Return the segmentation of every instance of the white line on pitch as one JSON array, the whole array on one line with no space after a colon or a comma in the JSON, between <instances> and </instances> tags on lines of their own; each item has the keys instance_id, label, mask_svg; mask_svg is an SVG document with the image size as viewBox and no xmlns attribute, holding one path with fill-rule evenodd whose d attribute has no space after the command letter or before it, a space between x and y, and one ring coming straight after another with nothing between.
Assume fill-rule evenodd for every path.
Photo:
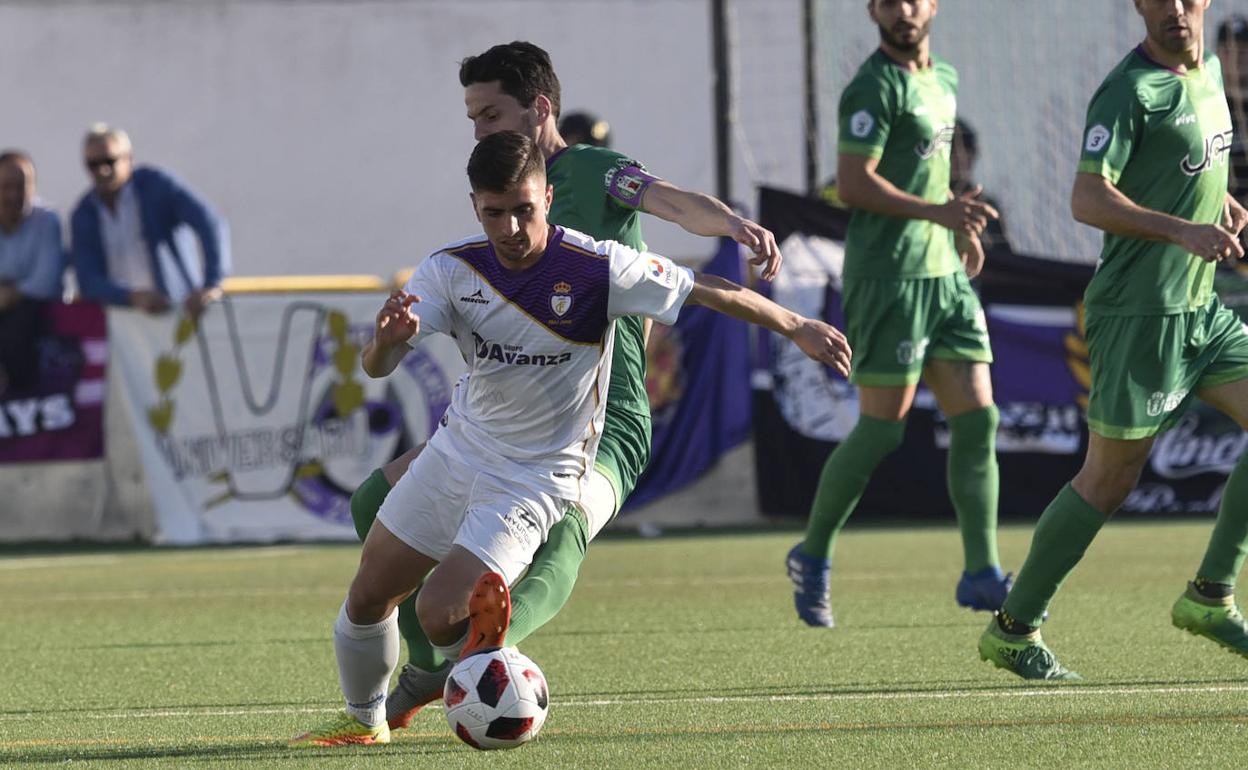
<instances>
[{"instance_id":1,"label":"white line on pitch","mask_svg":"<svg viewBox=\"0 0 1248 770\"><path fill-rule=\"evenodd\" d=\"M1248 692L1248 684L1216 685L1161 686L1047 687L1028 689L929 691L906 691L875 693L837 693L794 695L703 696L679 698L612 698L585 700L572 699L554 701L557 708L631 706L648 706L692 704L801 702L848 702L901 700L994 699L1041 697L1125 696L1238 693ZM138 710L96 713L80 712L74 715L79 718L103 720L108 719L243 716L278 714L310 714L339 712L341 707L244 708L206 710L192 709ZM0 714L0 721L30 720L33 716L22 714Z\"/></svg>"}]
</instances>

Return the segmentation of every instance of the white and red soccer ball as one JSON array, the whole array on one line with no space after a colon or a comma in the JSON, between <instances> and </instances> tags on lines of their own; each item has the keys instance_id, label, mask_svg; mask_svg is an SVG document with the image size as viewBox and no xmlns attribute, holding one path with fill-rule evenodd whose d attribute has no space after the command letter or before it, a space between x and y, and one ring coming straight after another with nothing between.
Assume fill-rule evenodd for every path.
<instances>
[{"instance_id":1,"label":"white and red soccer ball","mask_svg":"<svg viewBox=\"0 0 1248 770\"><path fill-rule=\"evenodd\" d=\"M504 647L469 656L455 664L449 673L444 690L444 710L451 729L459 738L472 747L483 750L515 748L533 739L539 732L548 713L549 693L544 675L532 661L513 647Z\"/></svg>"}]
</instances>

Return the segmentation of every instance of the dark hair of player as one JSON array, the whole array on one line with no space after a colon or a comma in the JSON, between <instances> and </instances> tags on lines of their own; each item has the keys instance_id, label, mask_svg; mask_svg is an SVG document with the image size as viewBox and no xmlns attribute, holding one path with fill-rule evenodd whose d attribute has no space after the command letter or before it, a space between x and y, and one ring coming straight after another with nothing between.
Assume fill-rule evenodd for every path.
<instances>
[{"instance_id":1,"label":"dark hair of player","mask_svg":"<svg viewBox=\"0 0 1248 770\"><path fill-rule=\"evenodd\" d=\"M532 175L545 173L545 159L533 140L523 134L513 131L501 131L482 139L473 150L468 163L467 172L472 190L501 193L511 190Z\"/></svg>"},{"instance_id":2,"label":"dark hair of player","mask_svg":"<svg viewBox=\"0 0 1248 770\"><path fill-rule=\"evenodd\" d=\"M510 43L495 45L480 55L467 57L460 62L459 79L463 87L478 83L499 82L502 91L516 99L522 107L529 108L538 95L544 95L552 102L552 111L557 120L560 113L560 85L548 53L536 45L523 41L514 41Z\"/></svg>"}]
</instances>

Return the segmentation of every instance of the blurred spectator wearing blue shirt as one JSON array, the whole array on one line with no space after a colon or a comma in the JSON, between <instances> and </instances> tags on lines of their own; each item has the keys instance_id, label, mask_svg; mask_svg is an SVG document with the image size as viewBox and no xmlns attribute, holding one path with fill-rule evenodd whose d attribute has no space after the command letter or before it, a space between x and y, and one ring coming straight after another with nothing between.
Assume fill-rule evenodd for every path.
<instances>
[{"instance_id":1,"label":"blurred spectator wearing blue shirt","mask_svg":"<svg viewBox=\"0 0 1248 770\"><path fill-rule=\"evenodd\" d=\"M220 283L230 268L227 226L209 205L167 172L150 166L134 167L130 140L126 132L99 123L91 128L84 140L83 159L94 186L82 198L71 216L71 254L83 298L108 304L133 307L152 313L161 313L180 302L188 314L197 318L207 304L221 295Z\"/></svg>"},{"instance_id":2,"label":"blurred spectator wearing blue shirt","mask_svg":"<svg viewBox=\"0 0 1248 770\"><path fill-rule=\"evenodd\" d=\"M0 151L0 396L22 389L34 381L37 371L37 336L44 300L60 300L65 260L59 216L55 212L36 203L36 180L34 163L26 153L16 150Z\"/></svg>"}]
</instances>

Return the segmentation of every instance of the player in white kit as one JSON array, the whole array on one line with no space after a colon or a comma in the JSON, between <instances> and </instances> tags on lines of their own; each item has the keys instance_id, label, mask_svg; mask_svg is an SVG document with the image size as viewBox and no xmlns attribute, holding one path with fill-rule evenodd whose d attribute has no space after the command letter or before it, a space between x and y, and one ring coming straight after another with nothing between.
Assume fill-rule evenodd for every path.
<instances>
[{"instance_id":1,"label":"player in white kit","mask_svg":"<svg viewBox=\"0 0 1248 770\"><path fill-rule=\"evenodd\" d=\"M844 370L850 353L843 336L832 326L800 317L749 290L715 276L699 276L661 256L549 224L546 217L552 198L542 156L531 139L517 132L500 132L481 140L467 164L474 208L485 233L443 247L421 263L403 291L394 292L378 315L374 338L364 349L363 368L372 377L387 376L419 339L438 332L455 338L469 366L429 444L387 496L364 545L360 564L333 630L346 711L328 723L294 739L295 745L334 745L388 742L385 690L400 655L396 606L419 586L416 613L431 642L450 660L500 643L507 621L489 611L489 592L506 593L569 504L580 502L602 428L610 372L614 319L633 314L671 325L685 302L701 304L791 336L810 355Z\"/></svg>"}]
</instances>

